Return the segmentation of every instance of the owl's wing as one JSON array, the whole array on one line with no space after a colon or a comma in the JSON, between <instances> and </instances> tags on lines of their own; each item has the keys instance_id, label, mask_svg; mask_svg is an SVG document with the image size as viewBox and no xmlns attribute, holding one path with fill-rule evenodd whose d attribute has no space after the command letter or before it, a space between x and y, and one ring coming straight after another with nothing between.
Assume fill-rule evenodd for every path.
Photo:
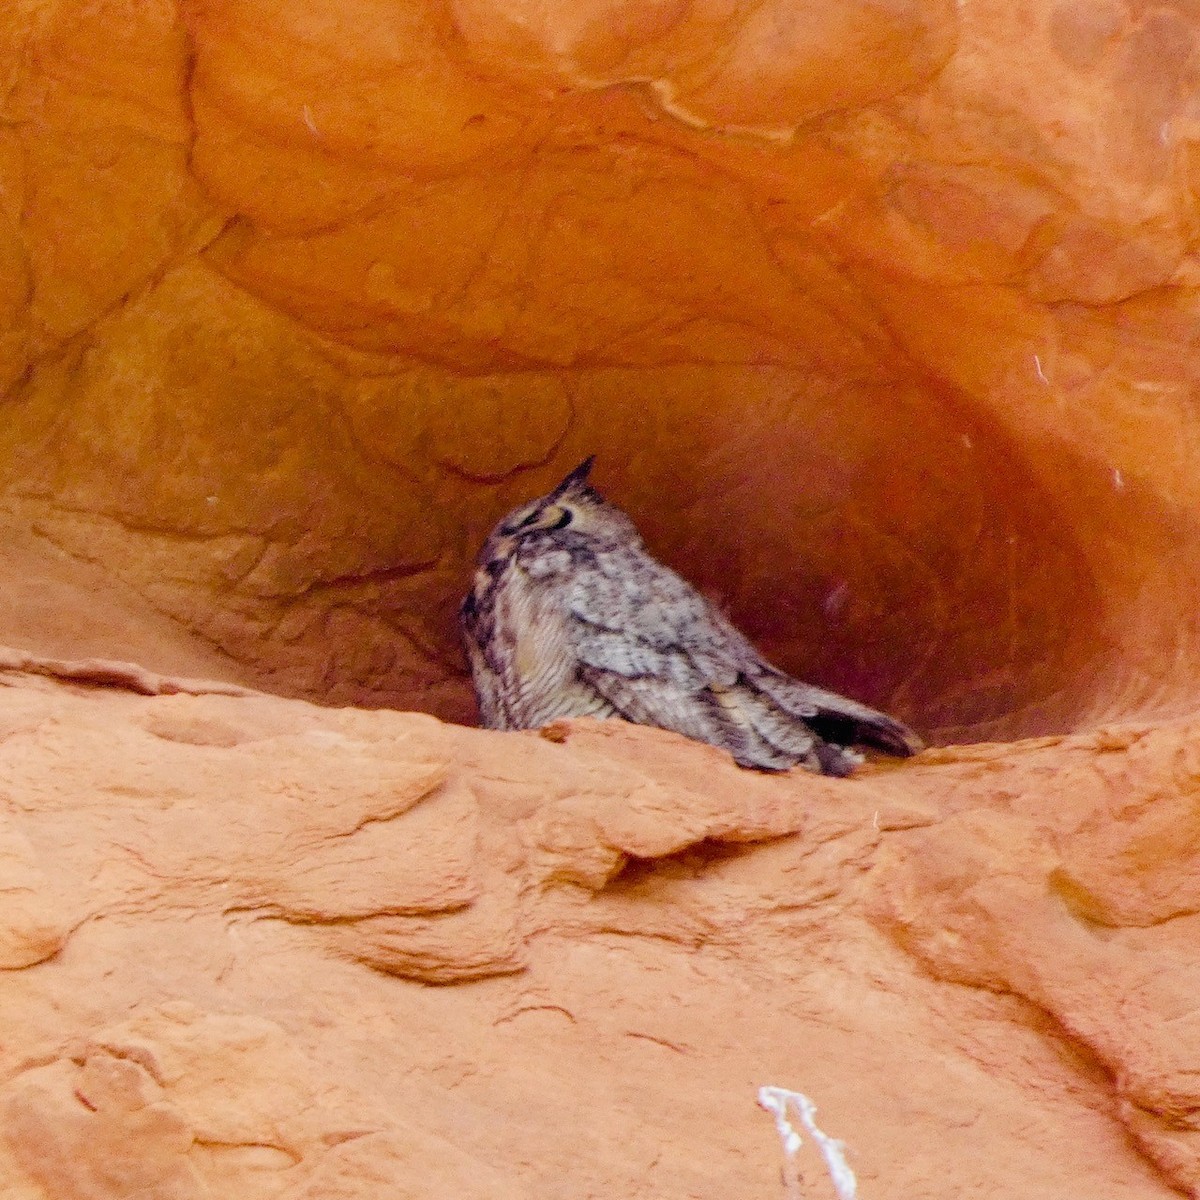
<instances>
[{"instance_id":1,"label":"owl's wing","mask_svg":"<svg viewBox=\"0 0 1200 1200\"><path fill-rule=\"evenodd\" d=\"M920 745L905 727L867 707L789 678L766 663L743 635L682 578L643 553L608 557L581 567L571 585L569 633L581 678L629 721L663 727L728 750L740 765L778 771L798 764L834 775L849 774L857 760L840 746L862 741L899 754L910 754Z\"/></svg>"},{"instance_id":2,"label":"owl's wing","mask_svg":"<svg viewBox=\"0 0 1200 1200\"><path fill-rule=\"evenodd\" d=\"M844 774L812 730L750 687L742 671L742 659L754 649L711 605L680 577L643 554L633 562L625 561L590 564L578 572L570 591L570 635L581 678L629 721L665 728L728 750L740 765L781 771L798 764Z\"/></svg>"}]
</instances>

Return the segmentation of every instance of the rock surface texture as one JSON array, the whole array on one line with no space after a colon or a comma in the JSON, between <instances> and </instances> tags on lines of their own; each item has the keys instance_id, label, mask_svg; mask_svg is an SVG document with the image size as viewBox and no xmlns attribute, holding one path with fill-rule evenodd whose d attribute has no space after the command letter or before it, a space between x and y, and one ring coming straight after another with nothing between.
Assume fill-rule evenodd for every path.
<instances>
[{"instance_id":1,"label":"rock surface texture","mask_svg":"<svg viewBox=\"0 0 1200 1200\"><path fill-rule=\"evenodd\" d=\"M1193 4L1098 0L660 2L652 0L12 0L0 6L0 645L0 1003L1 1200L428 1197L827 1197L833 1190L811 1142L789 1163L755 1089L767 1083L811 1096L822 1128L847 1142L862 1196L1138 1199L1200 1193L1199 816L1200 355L1200 19ZM847 781L745 774L718 752L652 731L583 722L518 736L475 731L453 620L477 548L497 517L595 452L598 484L637 520L654 553L704 589L783 669L901 716L940 749Z\"/></svg>"},{"instance_id":2,"label":"rock surface texture","mask_svg":"<svg viewBox=\"0 0 1200 1200\"><path fill-rule=\"evenodd\" d=\"M862 1195L1155 1198L1200 1189L1195 968L1181 965L1197 934L1196 817L1185 781L1196 777L1196 724L1112 728L1071 738L934 751L907 768L867 768L852 781L745 773L717 750L618 722L568 722L536 735L482 732L407 713L320 708L302 701L171 686L158 696L87 683L79 669L71 681L0 675L0 846L5 903L0 924L0 1194L19 1200L149 1197L656 1197L788 1196L775 1127L755 1102L759 1085L790 1087L814 1099L823 1129L845 1141ZM797 1158L805 1198L833 1195L809 1143Z\"/></svg>"}]
</instances>

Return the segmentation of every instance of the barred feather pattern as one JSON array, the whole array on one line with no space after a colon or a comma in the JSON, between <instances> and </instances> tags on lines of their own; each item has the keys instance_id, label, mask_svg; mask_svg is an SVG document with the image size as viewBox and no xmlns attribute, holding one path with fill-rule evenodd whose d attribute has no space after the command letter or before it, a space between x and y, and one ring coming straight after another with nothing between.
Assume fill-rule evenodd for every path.
<instances>
[{"instance_id":1,"label":"barred feather pattern","mask_svg":"<svg viewBox=\"0 0 1200 1200\"><path fill-rule=\"evenodd\" d=\"M495 729L536 729L560 717L617 717L670 730L727 750L739 765L773 772L797 766L830 775L848 775L862 758L850 748L861 744L904 757L921 749L920 739L899 721L840 695L800 682L768 663L726 617L679 575L652 557L630 519L586 483L592 460L585 461L553 491L513 511L499 522L479 554L474 582L461 610L463 635L483 725Z\"/></svg>"}]
</instances>

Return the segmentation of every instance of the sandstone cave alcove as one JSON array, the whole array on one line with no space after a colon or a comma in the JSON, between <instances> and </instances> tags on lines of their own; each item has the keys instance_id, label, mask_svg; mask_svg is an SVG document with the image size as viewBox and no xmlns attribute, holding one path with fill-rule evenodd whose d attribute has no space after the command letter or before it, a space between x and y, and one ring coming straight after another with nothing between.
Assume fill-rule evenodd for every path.
<instances>
[{"instance_id":1,"label":"sandstone cave alcove","mask_svg":"<svg viewBox=\"0 0 1200 1200\"><path fill-rule=\"evenodd\" d=\"M654 551L710 593L783 668L897 711L935 741L1037 734L1194 709L1200 641L1192 596L1200 562L1193 424L1196 324L1183 255L1194 225L1190 167L1167 119L1187 76L1188 29L1153 14L1113 50L1082 60L1057 17L1019 63L954 49L995 44L983 17L931 0L892 18L858 8L855 29L801 23L785 55L762 55L752 20L741 51L694 76L671 65L706 55L689 17L644 60L619 31L544 14L519 31L484 3L429 23L420 6L340 7L314 26L306 6L283 1L85 9L64 3L0 32L12 66L0 160L9 205L0 212L0 522L8 573L0 609L2 639L43 654L138 659L157 669L226 678L324 703L412 708L463 721L472 713L453 621L473 554L497 516L594 451L598 483L637 519ZM1105 141L1058 94L1076 72L1103 74ZM1003 93L1017 108L973 123Z\"/></svg>"}]
</instances>

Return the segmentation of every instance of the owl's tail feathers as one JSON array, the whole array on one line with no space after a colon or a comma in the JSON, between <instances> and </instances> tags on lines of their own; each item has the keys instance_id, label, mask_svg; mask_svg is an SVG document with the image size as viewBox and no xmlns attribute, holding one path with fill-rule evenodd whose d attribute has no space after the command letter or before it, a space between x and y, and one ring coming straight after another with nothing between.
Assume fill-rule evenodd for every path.
<instances>
[{"instance_id":1,"label":"owl's tail feathers","mask_svg":"<svg viewBox=\"0 0 1200 1200\"><path fill-rule=\"evenodd\" d=\"M924 743L918 735L902 723L874 709L834 693L799 682L770 668L755 673L753 684L785 711L802 721L824 741L838 747L858 745L868 746L899 757L909 757L924 749Z\"/></svg>"},{"instance_id":2,"label":"owl's tail feathers","mask_svg":"<svg viewBox=\"0 0 1200 1200\"><path fill-rule=\"evenodd\" d=\"M822 707L818 714L807 719L807 723L825 740L842 746L865 745L898 757L910 757L924 749L924 743L914 732L900 722L881 713L874 712L868 717L859 716L849 717Z\"/></svg>"}]
</instances>

